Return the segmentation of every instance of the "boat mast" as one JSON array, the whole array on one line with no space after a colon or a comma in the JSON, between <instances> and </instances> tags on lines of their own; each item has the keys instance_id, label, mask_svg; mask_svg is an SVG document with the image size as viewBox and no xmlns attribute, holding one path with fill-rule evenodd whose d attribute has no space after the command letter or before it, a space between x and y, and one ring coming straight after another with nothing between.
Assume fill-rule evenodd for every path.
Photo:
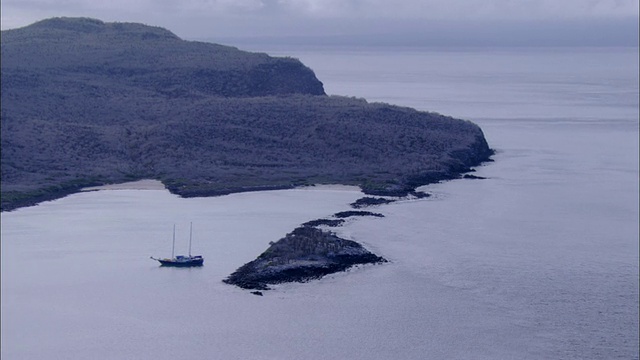
<instances>
[{"instance_id":1,"label":"boat mast","mask_svg":"<svg viewBox=\"0 0 640 360\"><path fill-rule=\"evenodd\" d=\"M190 231L189 248L189 257L191 257L191 250L192 234L192 222L190 222Z\"/></svg>"},{"instance_id":2,"label":"boat mast","mask_svg":"<svg viewBox=\"0 0 640 360\"><path fill-rule=\"evenodd\" d=\"M172 260L175 256L174 257L175 245L175 225L174 223L173 230L173 235L172 252Z\"/></svg>"}]
</instances>

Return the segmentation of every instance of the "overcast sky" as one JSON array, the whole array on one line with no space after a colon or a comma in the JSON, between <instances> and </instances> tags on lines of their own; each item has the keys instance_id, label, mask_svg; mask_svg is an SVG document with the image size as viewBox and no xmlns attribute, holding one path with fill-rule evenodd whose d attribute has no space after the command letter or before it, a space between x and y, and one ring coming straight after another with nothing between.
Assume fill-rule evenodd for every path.
<instances>
[{"instance_id":1,"label":"overcast sky","mask_svg":"<svg viewBox=\"0 0 640 360\"><path fill-rule=\"evenodd\" d=\"M180 0L111 0L107 1L85 0L1 0L2 30L25 26L41 19L59 16L79 16L96 18L105 21L136 22L165 27L184 39L231 39L275 37L289 41L304 41L384 44L429 45L563 45L567 44L590 45L637 45L639 1L635 0Z\"/></svg>"}]
</instances>

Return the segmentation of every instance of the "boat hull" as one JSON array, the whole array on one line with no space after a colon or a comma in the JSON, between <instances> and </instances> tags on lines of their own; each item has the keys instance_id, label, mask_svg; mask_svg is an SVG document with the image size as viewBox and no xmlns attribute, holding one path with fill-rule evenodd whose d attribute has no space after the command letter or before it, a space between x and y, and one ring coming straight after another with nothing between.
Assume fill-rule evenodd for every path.
<instances>
[{"instance_id":1,"label":"boat hull","mask_svg":"<svg viewBox=\"0 0 640 360\"><path fill-rule=\"evenodd\" d=\"M197 257L189 259L161 259L151 258L157 261L163 266L170 267L196 267L203 266L204 259L201 257Z\"/></svg>"},{"instance_id":2,"label":"boat hull","mask_svg":"<svg viewBox=\"0 0 640 360\"><path fill-rule=\"evenodd\" d=\"M161 266L178 267L194 267L203 266L203 260L199 260L201 261L178 262L170 261L159 261L161 265Z\"/></svg>"}]
</instances>

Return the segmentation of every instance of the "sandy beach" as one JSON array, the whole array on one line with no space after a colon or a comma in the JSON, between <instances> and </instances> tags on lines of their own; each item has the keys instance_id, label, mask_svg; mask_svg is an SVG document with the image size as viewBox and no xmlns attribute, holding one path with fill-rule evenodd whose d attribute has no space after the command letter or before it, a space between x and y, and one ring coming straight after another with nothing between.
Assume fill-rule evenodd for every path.
<instances>
[{"instance_id":1,"label":"sandy beach","mask_svg":"<svg viewBox=\"0 0 640 360\"><path fill-rule=\"evenodd\" d=\"M163 183L157 180L146 179L137 181L115 184L111 184L99 186L89 187L83 188L82 191L110 190L162 190L166 188Z\"/></svg>"}]
</instances>

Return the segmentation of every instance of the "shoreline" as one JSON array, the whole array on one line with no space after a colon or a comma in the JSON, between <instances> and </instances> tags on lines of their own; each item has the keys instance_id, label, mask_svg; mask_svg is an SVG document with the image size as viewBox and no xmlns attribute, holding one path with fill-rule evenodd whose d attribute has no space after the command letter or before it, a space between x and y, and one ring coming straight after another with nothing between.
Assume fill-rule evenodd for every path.
<instances>
[{"instance_id":1,"label":"shoreline","mask_svg":"<svg viewBox=\"0 0 640 360\"><path fill-rule=\"evenodd\" d=\"M76 193L107 190L166 190L183 198L220 196L246 192L293 189L316 188L338 190L357 189L366 195L378 196L401 197L407 196L415 191L419 187L446 181L464 178L464 174L476 171L472 168L494 161L491 157L495 153L492 149L490 154L484 159L461 170L431 173L411 180L400 186L383 189L374 189L363 186L336 183L328 184L310 184L298 185L294 184L275 186L229 187L225 189L202 191L197 191L181 189L168 185L157 179L143 179L121 183L103 184L99 185L94 183L74 184L54 186L36 190L34 195L23 195L10 200L2 199L0 212L8 212L27 207L34 206L46 201L53 201ZM468 180L474 178L470 176Z\"/></svg>"},{"instance_id":2,"label":"shoreline","mask_svg":"<svg viewBox=\"0 0 640 360\"><path fill-rule=\"evenodd\" d=\"M107 184L104 185L87 187L80 189L80 192L111 190L170 190L161 181L153 179L143 179L141 180L121 183ZM290 188L292 189L315 190L344 191L362 191L358 186L339 184L313 184L311 185L304 185ZM247 192L254 191L253 188L246 188ZM257 191L266 191L264 190L254 190Z\"/></svg>"},{"instance_id":3,"label":"shoreline","mask_svg":"<svg viewBox=\"0 0 640 360\"><path fill-rule=\"evenodd\" d=\"M95 180L75 181L24 192L11 191L4 193L0 203L0 212L6 212L37 205L42 202L56 200L72 194L89 191L110 190L167 190L171 193L183 198L220 196L236 193L260 191L293 189L319 187L330 187L334 189L357 188L366 195L397 197L404 197L416 192L417 187L463 178L465 174L476 171L474 168L495 161L491 158L495 153L494 149L488 148L483 151L476 151L470 158L462 159L464 163L451 166L447 170L429 171L406 178L402 181L382 187L377 185L355 180L350 184L343 183L311 184L293 182L288 184L255 186L244 187L231 185L224 188L206 189L198 188L199 184L191 184L191 186L178 186L169 182L150 178L118 183L105 184ZM358 181L360 185L352 185ZM471 180L474 176L468 176Z\"/></svg>"}]
</instances>

